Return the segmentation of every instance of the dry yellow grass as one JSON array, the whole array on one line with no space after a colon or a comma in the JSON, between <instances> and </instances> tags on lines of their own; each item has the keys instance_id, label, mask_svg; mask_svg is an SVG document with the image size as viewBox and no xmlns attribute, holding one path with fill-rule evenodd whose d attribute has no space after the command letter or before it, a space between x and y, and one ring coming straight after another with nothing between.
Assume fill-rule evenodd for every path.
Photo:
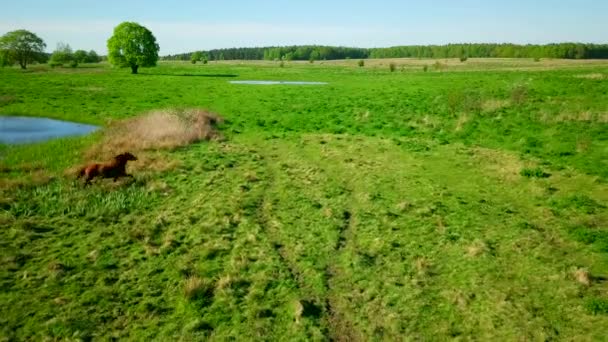
<instances>
[{"instance_id":1,"label":"dry yellow grass","mask_svg":"<svg viewBox=\"0 0 608 342\"><path fill-rule=\"evenodd\" d=\"M466 255L470 257L476 257L483 254L486 250L487 248L486 244L483 241L477 240L470 245L466 247Z\"/></svg>"},{"instance_id":2,"label":"dry yellow grass","mask_svg":"<svg viewBox=\"0 0 608 342\"><path fill-rule=\"evenodd\" d=\"M494 112L498 110L509 106L510 102L508 100L504 100L490 99L492 100L487 100L483 102L481 106L483 111L486 112Z\"/></svg>"},{"instance_id":3,"label":"dry yellow grass","mask_svg":"<svg viewBox=\"0 0 608 342\"><path fill-rule=\"evenodd\" d=\"M582 122L589 122L608 123L608 113L595 113L588 111L582 111L577 113L563 113L556 116L552 118L548 118L549 121L560 122L566 122L570 121L571 122L575 121Z\"/></svg>"},{"instance_id":4,"label":"dry yellow grass","mask_svg":"<svg viewBox=\"0 0 608 342\"><path fill-rule=\"evenodd\" d=\"M24 165L12 168L0 165L0 187L0 191L9 191L19 187L27 186L32 187L44 185L52 181L55 178L50 173L37 167L31 167L27 165ZM9 173L13 170L18 170L25 173L16 177L4 177L3 173Z\"/></svg>"},{"instance_id":5,"label":"dry yellow grass","mask_svg":"<svg viewBox=\"0 0 608 342\"><path fill-rule=\"evenodd\" d=\"M200 278L196 276L192 276L185 280L184 285L184 295L188 300L196 298L200 296L212 296L213 290L213 286L210 282Z\"/></svg>"},{"instance_id":6,"label":"dry yellow grass","mask_svg":"<svg viewBox=\"0 0 608 342\"><path fill-rule=\"evenodd\" d=\"M216 139L221 137L220 133L215 128L217 124L223 122L223 118L217 115L201 109L187 109L183 110L163 110L153 111L145 115L111 124L104 132L104 137L100 143L90 149L87 154L88 157L109 158L117 154L128 151L132 153L147 150L170 149L194 143L198 141Z\"/></svg>"},{"instance_id":7,"label":"dry yellow grass","mask_svg":"<svg viewBox=\"0 0 608 342\"><path fill-rule=\"evenodd\" d=\"M468 115L466 114L461 114L458 118L457 122L456 123L455 129L454 129L456 132L461 131L468 121L470 120Z\"/></svg>"},{"instance_id":8,"label":"dry yellow grass","mask_svg":"<svg viewBox=\"0 0 608 342\"><path fill-rule=\"evenodd\" d=\"M185 297L189 299L195 297L197 293L201 290L203 286L203 282L201 278L194 276L192 276L186 280L184 284L184 293Z\"/></svg>"},{"instance_id":9,"label":"dry yellow grass","mask_svg":"<svg viewBox=\"0 0 608 342\"><path fill-rule=\"evenodd\" d=\"M603 79L608 78L608 75L600 73L591 73L587 74L583 74L574 76L578 78L591 79Z\"/></svg>"},{"instance_id":10,"label":"dry yellow grass","mask_svg":"<svg viewBox=\"0 0 608 342\"><path fill-rule=\"evenodd\" d=\"M590 286L591 284L591 278L589 273L587 270L579 268L575 270L573 274L577 282L581 284L586 286Z\"/></svg>"},{"instance_id":11,"label":"dry yellow grass","mask_svg":"<svg viewBox=\"0 0 608 342\"><path fill-rule=\"evenodd\" d=\"M518 157L509 153L497 150L478 147L473 150L473 158L478 161L481 167L502 179L508 181L514 181L520 179L520 171L525 166L523 161Z\"/></svg>"}]
</instances>

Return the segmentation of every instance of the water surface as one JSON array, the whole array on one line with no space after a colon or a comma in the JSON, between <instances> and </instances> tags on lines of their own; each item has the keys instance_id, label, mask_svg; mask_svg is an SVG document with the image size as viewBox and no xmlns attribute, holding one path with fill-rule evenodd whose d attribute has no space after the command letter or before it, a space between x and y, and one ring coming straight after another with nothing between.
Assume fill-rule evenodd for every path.
<instances>
[{"instance_id":1,"label":"water surface","mask_svg":"<svg viewBox=\"0 0 608 342\"><path fill-rule=\"evenodd\" d=\"M61 137L86 135L98 129L97 126L45 118L13 116L0 116L0 143L11 144L20 144L44 141Z\"/></svg>"}]
</instances>

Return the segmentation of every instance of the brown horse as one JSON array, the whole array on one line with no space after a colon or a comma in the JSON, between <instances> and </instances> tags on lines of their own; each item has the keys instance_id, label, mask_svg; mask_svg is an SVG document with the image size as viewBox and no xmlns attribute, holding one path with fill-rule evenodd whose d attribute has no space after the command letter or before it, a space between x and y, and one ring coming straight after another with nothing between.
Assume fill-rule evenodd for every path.
<instances>
[{"instance_id":1,"label":"brown horse","mask_svg":"<svg viewBox=\"0 0 608 342\"><path fill-rule=\"evenodd\" d=\"M107 163L95 163L87 165L80 169L78 173L78 178L85 176L85 184L91 184L92 179L98 176L102 178L113 178L115 182L120 177L134 177L126 173L126 165L128 161L134 161L138 159L132 154L127 152L118 155L113 158L113 160Z\"/></svg>"}]
</instances>

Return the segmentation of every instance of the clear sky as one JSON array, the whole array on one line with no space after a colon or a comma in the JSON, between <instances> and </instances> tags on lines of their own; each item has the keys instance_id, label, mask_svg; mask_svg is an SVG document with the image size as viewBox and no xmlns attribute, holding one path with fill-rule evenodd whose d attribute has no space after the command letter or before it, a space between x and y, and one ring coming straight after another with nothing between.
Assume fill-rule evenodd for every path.
<instances>
[{"instance_id":1,"label":"clear sky","mask_svg":"<svg viewBox=\"0 0 608 342\"><path fill-rule=\"evenodd\" d=\"M106 41L111 36L113 27L123 21L135 21L149 28L155 35L161 48L160 55L216 48L312 44L372 47L418 44L437 44L467 42L503 42L524 43L575 42L608 43L608 0L443 0L417 1L378 0L374 1L310 0L291 1L287 0L214 0L155 1L151 0L36 0L18 1L0 0L0 34L22 28L33 31L45 40L48 51L52 51L58 42L68 43L75 49L95 50L102 54L106 53Z\"/></svg>"}]
</instances>

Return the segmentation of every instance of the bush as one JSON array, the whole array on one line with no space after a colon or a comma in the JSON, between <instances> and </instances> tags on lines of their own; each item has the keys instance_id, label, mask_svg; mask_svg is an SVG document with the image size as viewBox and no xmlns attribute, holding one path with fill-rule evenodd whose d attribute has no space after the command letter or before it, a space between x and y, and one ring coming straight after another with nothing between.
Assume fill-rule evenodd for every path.
<instances>
[{"instance_id":1,"label":"bush","mask_svg":"<svg viewBox=\"0 0 608 342\"><path fill-rule=\"evenodd\" d=\"M468 57L466 56L461 56L460 58L460 62L466 62L468 59Z\"/></svg>"},{"instance_id":2,"label":"bush","mask_svg":"<svg viewBox=\"0 0 608 342\"><path fill-rule=\"evenodd\" d=\"M79 63L86 63L88 55L86 51L82 50L76 50L73 55L73 58Z\"/></svg>"},{"instance_id":3,"label":"bush","mask_svg":"<svg viewBox=\"0 0 608 342\"><path fill-rule=\"evenodd\" d=\"M536 168L530 169L532 168L525 168L520 171L520 174L525 177L532 178L547 178L551 176L551 174L544 172L541 168Z\"/></svg>"},{"instance_id":4,"label":"bush","mask_svg":"<svg viewBox=\"0 0 608 342\"><path fill-rule=\"evenodd\" d=\"M514 104L519 105L523 104L526 100L528 96L528 88L524 85L516 85L511 91L511 102Z\"/></svg>"},{"instance_id":5,"label":"bush","mask_svg":"<svg viewBox=\"0 0 608 342\"><path fill-rule=\"evenodd\" d=\"M364 59L363 61L362 59L358 61L358 66L360 67L364 67L365 64Z\"/></svg>"},{"instance_id":6,"label":"bush","mask_svg":"<svg viewBox=\"0 0 608 342\"><path fill-rule=\"evenodd\" d=\"M205 58L202 60L203 64L208 64L208 60L209 59Z\"/></svg>"},{"instance_id":7,"label":"bush","mask_svg":"<svg viewBox=\"0 0 608 342\"><path fill-rule=\"evenodd\" d=\"M197 62L197 60L193 59L191 61L192 64L196 64Z\"/></svg>"},{"instance_id":8,"label":"bush","mask_svg":"<svg viewBox=\"0 0 608 342\"><path fill-rule=\"evenodd\" d=\"M459 112L463 113L467 113L476 112L480 111L482 106L482 102L480 93L474 89L469 90L456 90L449 93L447 97L447 105L449 110L451 114L455 114Z\"/></svg>"},{"instance_id":9,"label":"bush","mask_svg":"<svg viewBox=\"0 0 608 342\"><path fill-rule=\"evenodd\" d=\"M585 305L586 309L591 313L595 315L601 314L606 315L608 315L608 300L600 298L594 298L589 300L588 300Z\"/></svg>"},{"instance_id":10,"label":"bush","mask_svg":"<svg viewBox=\"0 0 608 342\"><path fill-rule=\"evenodd\" d=\"M53 53L49 61L49 65L52 67L56 67L66 65L71 67L75 67L79 64L69 44L59 43L58 44L56 49Z\"/></svg>"},{"instance_id":11,"label":"bush","mask_svg":"<svg viewBox=\"0 0 608 342\"><path fill-rule=\"evenodd\" d=\"M283 68L285 65L284 61L281 61L279 65L279 67Z\"/></svg>"},{"instance_id":12,"label":"bush","mask_svg":"<svg viewBox=\"0 0 608 342\"><path fill-rule=\"evenodd\" d=\"M392 73L393 72L396 70L396 64L394 63L390 63L389 65L389 69Z\"/></svg>"},{"instance_id":13,"label":"bush","mask_svg":"<svg viewBox=\"0 0 608 342\"><path fill-rule=\"evenodd\" d=\"M426 72L428 72L428 65L424 65L423 67L423 71Z\"/></svg>"},{"instance_id":14,"label":"bush","mask_svg":"<svg viewBox=\"0 0 608 342\"><path fill-rule=\"evenodd\" d=\"M444 70L447 66L444 64L438 61L436 61L433 65L434 69L439 71Z\"/></svg>"},{"instance_id":15,"label":"bush","mask_svg":"<svg viewBox=\"0 0 608 342\"><path fill-rule=\"evenodd\" d=\"M94 50L90 50L87 54L86 63L98 63L102 60Z\"/></svg>"}]
</instances>

